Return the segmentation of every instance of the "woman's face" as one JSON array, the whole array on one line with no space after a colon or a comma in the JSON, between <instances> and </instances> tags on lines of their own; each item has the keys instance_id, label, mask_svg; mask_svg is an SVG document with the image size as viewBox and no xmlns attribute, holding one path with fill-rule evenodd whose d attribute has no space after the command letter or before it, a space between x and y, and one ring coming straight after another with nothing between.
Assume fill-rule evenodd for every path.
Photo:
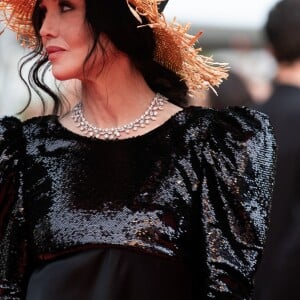
<instances>
[{"instance_id":1,"label":"woman's face","mask_svg":"<svg viewBox=\"0 0 300 300\"><path fill-rule=\"evenodd\" d=\"M40 6L41 12L44 16L42 25L40 32L44 48L48 54L49 61L52 63L52 72L56 79L65 80L75 78L83 80L84 70L83 68L85 59L91 48L93 43L92 34L85 17L85 0L41 0Z\"/></svg>"}]
</instances>

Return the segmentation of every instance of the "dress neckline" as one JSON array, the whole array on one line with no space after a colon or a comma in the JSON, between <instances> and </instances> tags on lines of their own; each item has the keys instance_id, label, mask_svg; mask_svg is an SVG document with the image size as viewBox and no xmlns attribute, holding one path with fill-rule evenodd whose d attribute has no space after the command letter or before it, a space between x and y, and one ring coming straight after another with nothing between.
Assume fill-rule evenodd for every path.
<instances>
[{"instance_id":1,"label":"dress neckline","mask_svg":"<svg viewBox=\"0 0 300 300\"><path fill-rule=\"evenodd\" d=\"M192 108L193 108L193 106L189 106L182 109L171 115L165 122L149 131L143 134L121 139L109 140L93 138L77 133L68 128L63 125L62 124L59 119L59 116L54 116L55 122L58 127L65 133L69 136L77 139L94 142L103 143L125 143L127 142L143 140L145 138L152 136L161 132L162 131L179 116L185 113Z\"/></svg>"}]
</instances>

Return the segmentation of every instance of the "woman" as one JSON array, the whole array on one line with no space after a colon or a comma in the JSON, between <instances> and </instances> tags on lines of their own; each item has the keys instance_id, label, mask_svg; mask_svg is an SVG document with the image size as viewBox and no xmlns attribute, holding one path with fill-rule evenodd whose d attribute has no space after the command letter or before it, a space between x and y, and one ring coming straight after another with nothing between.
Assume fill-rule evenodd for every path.
<instances>
[{"instance_id":1,"label":"woman","mask_svg":"<svg viewBox=\"0 0 300 300\"><path fill-rule=\"evenodd\" d=\"M42 81L44 66L51 62L53 75L59 80L78 79L82 82L82 94L78 104L66 114L37 117L22 123L13 117L6 117L0 121L0 299L65 299L101 299L105 300L128 299L249 299L253 285L253 276L262 252L268 221L274 164L274 139L266 116L245 108L237 108L220 111L184 106L187 94L199 89L218 84L226 75L222 68L215 68L212 61L200 56L192 46L196 39L186 33L186 29L175 24L167 25L157 9L159 1L91 0L61 0L23 1L5 0L0 6L6 17L6 25L17 32L24 45L33 48L33 57L39 56L28 78L32 86L41 88L53 97L55 113L61 111L62 102Z\"/></svg>"}]
</instances>

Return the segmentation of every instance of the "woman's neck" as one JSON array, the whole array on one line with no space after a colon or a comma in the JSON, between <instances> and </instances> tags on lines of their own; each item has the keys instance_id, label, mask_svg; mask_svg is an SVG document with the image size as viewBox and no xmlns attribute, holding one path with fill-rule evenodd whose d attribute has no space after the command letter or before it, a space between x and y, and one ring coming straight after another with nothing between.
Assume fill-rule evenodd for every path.
<instances>
[{"instance_id":1,"label":"woman's neck","mask_svg":"<svg viewBox=\"0 0 300 300\"><path fill-rule=\"evenodd\" d=\"M128 124L142 116L149 107L156 93L150 89L140 72L134 67L127 56L121 53L114 53L101 70L100 75L96 69L93 77L90 71L89 77L82 80L82 89L83 117L93 126L101 128L116 128ZM154 129L162 124L182 108L167 102L163 106L163 110L160 109L158 114L153 118L153 122L147 123L147 126L139 128L138 132L134 131L127 133L126 138L144 134ZM76 122L74 122L73 115L74 112L71 111L59 119L63 126L78 134L84 135Z\"/></svg>"},{"instance_id":2,"label":"woman's neck","mask_svg":"<svg viewBox=\"0 0 300 300\"><path fill-rule=\"evenodd\" d=\"M142 75L130 64L128 59L122 55L116 57L112 63L108 63L97 77L83 81L82 98L84 115L91 123L99 127L116 127L130 122L143 114L150 104L155 94L147 85Z\"/></svg>"}]
</instances>

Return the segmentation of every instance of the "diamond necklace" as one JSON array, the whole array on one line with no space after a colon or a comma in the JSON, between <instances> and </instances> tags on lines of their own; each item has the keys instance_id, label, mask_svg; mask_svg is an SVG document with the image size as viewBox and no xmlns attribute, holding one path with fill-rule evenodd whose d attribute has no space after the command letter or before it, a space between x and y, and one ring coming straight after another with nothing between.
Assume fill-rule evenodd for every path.
<instances>
[{"instance_id":1,"label":"diamond necklace","mask_svg":"<svg viewBox=\"0 0 300 300\"><path fill-rule=\"evenodd\" d=\"M137 131L138 129L143 128L151 123L151 121L155 121L157 117L159 111L163 110L165 102L168 100L167 98L158 93L154 97L146 111L143 114L143 115L128 124L113 128L104 128L96 127L89 123L85 118L83 114L83 108L82 101L75 105L72 112L72 118L77 126L83 134L90 137L106 139L113 140L120 138L123 134L129 134L133 131Z\"/></svg>"}]
</instances>

